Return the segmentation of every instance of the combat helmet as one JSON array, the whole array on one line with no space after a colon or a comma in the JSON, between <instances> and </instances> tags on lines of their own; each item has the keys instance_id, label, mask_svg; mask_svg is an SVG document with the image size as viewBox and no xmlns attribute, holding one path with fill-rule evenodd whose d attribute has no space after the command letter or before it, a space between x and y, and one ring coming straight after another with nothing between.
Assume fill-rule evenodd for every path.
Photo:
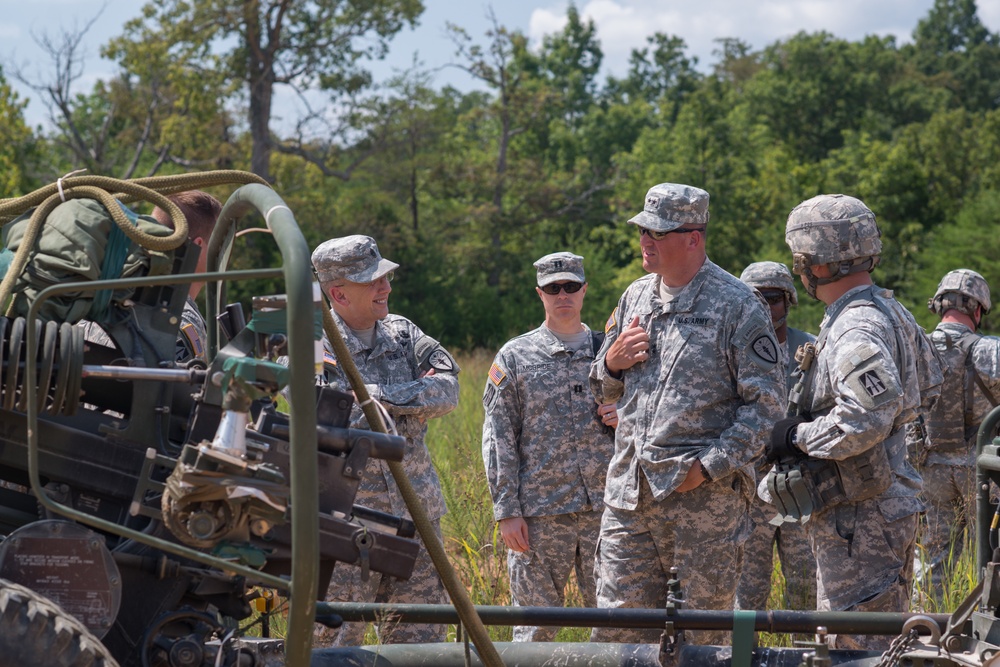
<instances>
[{"instance_id":1,"label":"combat helmet","mask_svg":"<svg viewBox=\"0 0 1000 667\"><path fill-rule=\"evenodd\" d=\"M965 269L959 269L948 272L941 280L933 297L928 300L928 308L939 316L943 316L948 309L955 309L974 319L978 305L982 306L983 312L988 313L991 308L991 300L989 287L983 276L973 270Z\"/></svg>"},{"instance_id":2,"label":"combat helmet","mask_svg":"<svg viewBox=\"0 0 1000 667\"><path fill-rule=\"evenodd\" d=\"M816 286L834 282L849 275L863 271L870 272L878 265L882 248L880 231L873 213L861 200L847 195L835 194L816 196L799 204L790 213L787 221L785 239L793 254L793 272L806 278L806 290L811 297L816 298ZM826 264L831 274L830 278L819 278L812 273L812 266Z\"/></svg>"},{"instance_id":3,"label":"combat helmet","mask_svg":"<svg viewBox=\"0 0 1000 667\"><path fill-rule=\"evenodd\" d=\"M772 261L763 261L749 264L740 275L740 280L746 284L759 290L766 289L775 289L783 291L786 295L786 305L797 305L798 299L792 276L785 264Z\"/></svg>"}]
</instances>

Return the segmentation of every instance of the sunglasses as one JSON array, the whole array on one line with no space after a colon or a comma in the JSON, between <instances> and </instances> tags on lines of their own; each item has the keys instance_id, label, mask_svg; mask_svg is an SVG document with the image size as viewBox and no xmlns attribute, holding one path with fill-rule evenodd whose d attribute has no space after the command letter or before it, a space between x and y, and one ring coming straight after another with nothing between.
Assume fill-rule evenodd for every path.
<instances>
[{"instance_id":1,"label":"sunglasses","mask_svg":"<svg viewBox=\"0 0 1000 667\"><path fill-rule=\"evenodd\" d=\"M579 291L583 286L583 284L578 282L568 282L566 283L550 283L544 286L541 286L540 289L547 294L552 295L557 295L562 289L568 294L573 294Z\"/></svg>"},{"instance_id":2,"label":"sunglasses","mask_svg":"<svg viewBox=\"0 0 1000 667\"><path fill-rule=\"evenodd\" d=\"M704 228L685 229L681 228L665 231L655 231L639 226L640 236L645 235L649 236L652 240L657 241L666 237L667 235L675 233L687 233L704 231Z\"/></svg>"},{"instance_id":3,"label":"sunglasses","mask_svg":"<svg viewBox=\"0 0 1000 667\"><path fill-rule=\"evenodd\" d=\"M766 293L762 293L763 299L770 305L774 305L780 303L784 303L786 297L785 296L784 292L770 292Z\"/></svg>"},{"instance_id":4,"label":"sunglasses","mask_svg":"<svg viewBox=\"0 0 1000 667\"><path fill-rule=\"evenodd\" d=\"M356 284L369 287L373 285L384 277L387 282L392 282L394 278L394 271L389 271L377 280L367 282L363 283L356 283Z\"/></svg>"}]
</instances>

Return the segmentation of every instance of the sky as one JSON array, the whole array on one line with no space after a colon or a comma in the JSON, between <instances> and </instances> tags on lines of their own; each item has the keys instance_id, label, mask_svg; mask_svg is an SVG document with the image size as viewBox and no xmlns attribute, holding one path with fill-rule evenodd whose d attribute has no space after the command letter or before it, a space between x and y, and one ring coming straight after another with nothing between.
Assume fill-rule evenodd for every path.
<instances>
[{"instance_id":1,"label":"sky","mask_svg":"<svg viewBox=\"0 0 1000 667\"><path fill-rule=\"evenodd\" d=\"M737 37L756 50L801 31L812 32L825 31L854 42L870 34L895 36L898 43L908 42L919 20L927 15L935 0L634 0L575 0L582 17L594 19L604 57L604 74L625 75L630 50L646 46L646 37L658 32L682 37L688 46L688 55L698 57L699 68L708 71L713 62L717 39ZM426 9L416 30L406 29L394 38L388 59L372 68L378 81L409 68L416 56L424 68L435 69L435 86L452 85L466 91L475 85L462 71L449 64L455 61L453 42L445 35L448 21L465 29L474 40L485 45L491 8L499 25L527 34L532 44L539 45L544 35L559 31L565 25L568 2L557 0L465 0L424 0ZM99 58L99 47L120 33L124 22L140 14L143 0L0 0L0 60L6 72L16 65L36 83L43 84L52 79L53 66L36 42L45 34L54 39L64 32L76 32L100 13L100 17L84 38L85 74L79 81L79 92L88 91L95 81L113 75L114 65ZM979 17L990 31L1000 33L1000 0L978 0ZM31 125L45 124L45 110L27 87L11 82L23 97L30 98L26 116Z\"/></svg>"}]
</instances>

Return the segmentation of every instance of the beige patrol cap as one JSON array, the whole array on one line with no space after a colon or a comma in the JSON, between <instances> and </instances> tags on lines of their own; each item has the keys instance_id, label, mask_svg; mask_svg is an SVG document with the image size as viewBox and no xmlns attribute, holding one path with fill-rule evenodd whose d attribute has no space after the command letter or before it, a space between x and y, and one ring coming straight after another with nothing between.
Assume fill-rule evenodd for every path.
<instances>
[{"instance_id":1,"label":"beige patrol cap","mask_svg":"<svg viewBox=\"0 0 1000 667\"><path fill-rule=\"evenodd\" d=\"M344 280L354 283L368 283L376 280L400 266L382 257L375 241L371 237L362 235L353 235L345 237L330 239L319 245L311 255L312 263L321 282Z\"/></svg>"},{"instance_id":2,"label":"beige patrol cap","mask_svg":"<svg viewBox=\"0 0 1000 667\"><path fill-rule=\"evenodd\" d=\"M556 252L544 256L536 261L533 265L537 271L537 285L541 287L557 281L573 281L581 283L585 283L583 264L583 257L569 252Z\"/></svg>"}]
</instances>

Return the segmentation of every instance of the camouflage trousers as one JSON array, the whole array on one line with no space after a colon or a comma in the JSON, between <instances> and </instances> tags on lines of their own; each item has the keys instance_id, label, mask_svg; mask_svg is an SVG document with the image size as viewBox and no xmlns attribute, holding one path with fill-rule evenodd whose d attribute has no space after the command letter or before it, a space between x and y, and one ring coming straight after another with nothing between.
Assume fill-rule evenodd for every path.
<instances>
[{"instance_id":1,"label":"camouflage trousers","mask_svg":"<svg viewBox=\"0 0 1000 667\"><path fill-rule=\"evenodd\" d=\"M670 567L677 567L686 609L711 610L729 610L733 608L736 581L741 567L742 545L749 532L749 494L740 478L735 475L703 484L687 493L673 493L658 501L654 500L647 481L642 476L638 507L633 511L606 506L602 521L595 574L599 607L663 609L667 602ZM592 631L591 642L656 643L663 631L659 629L642 630L611 628L596 628ZM726 644L731 633L723 631L686 631L688 642L703 644Z\"/></svg>"},{"instance_id":2,"label":"camouflage trousers","mask_svg":"<svg viewBox=\"0 0 1000 667\"><path fill-rule=\"evenodd\" d=\"M539 606L560 607L565 603L565 590L571 571L575 571L584 606L596 607L596 586L594 582L594 562L598 535L600 530L602 511L591 511L538 517L525 517L529 535L530 551L521 553L508 550L507 558L513 605L518 606ZM558 631L559 627L514 626L513 641L553 641Z\"/></svg>"},{"instance_id":3,"label":"camouflage trousers","mask_svg":"<svg viewBox=\"0 0 1000 667\"><path fill-rule=\"evenodd\" d=\"M917 518L915 514L893 516L893 498L876 499L856 503L845 503L821 510L805 524L816 557L818 570L817 611L860 611L907 612L909 605ZM882 651L887 650L892 636L836 635L829 638L836 648Z\"/></svg>"},{"instance_id":4,"label":"camouflage trousers","mask_svg":"<svg viewBox=\"0 0 1000 667\"><path fill-rule=\"evenodd\" d=\"M756 498L750 510L753 531L744 546L743 565L736 594L736 608L744 610L765 610L770 594L773 569L773 556L776 548L785 585L781 609L800 610L814 610L816 606L816 564L805 528L802 524L785 523L778 527L768 523L775 513L773 507Z\"/></svg>"},{"instance_id":5,"label":"camouflage trousers","mask_svg":"<svg viewBox=\"0 0 1000 667\"><path fill-rule=\"evenodd\" d=\"M408 580L400 580L372 572L367 582L362 582L359 567L341 563L335 566L327 594L327 601L344 602L369 602L407 604L448 604L448 596L425 547L421 546L412 575ZM414 624L384 622L375 624L379 642L385 644L440 642L445 641L447 626L434 624ZM317 625L313 643L315 648L324 647L359 646L364 644L366 624L362 622L344 623L339 629L327 628ZM439 519L432 522L439 537L441 532Z\"/></svg>"},{"instance_id":6,"label":"camouflage trousers","mask_svg":"<svg viewBox=\"0 0 1000 667\"><path fill-rule=\"evenodd\" d=\"M949 565L957 562L963 551L966 530L975 507L974 491L976 474L974 467L937 464L927 464L920 469L923 480L922 496L927 506L926 511L920 522L918 533L917 568L916 576L923 582L923 591L935 599L941 600L943 592L943 583L951 568Z\"/></svg>"}]
</instances>

